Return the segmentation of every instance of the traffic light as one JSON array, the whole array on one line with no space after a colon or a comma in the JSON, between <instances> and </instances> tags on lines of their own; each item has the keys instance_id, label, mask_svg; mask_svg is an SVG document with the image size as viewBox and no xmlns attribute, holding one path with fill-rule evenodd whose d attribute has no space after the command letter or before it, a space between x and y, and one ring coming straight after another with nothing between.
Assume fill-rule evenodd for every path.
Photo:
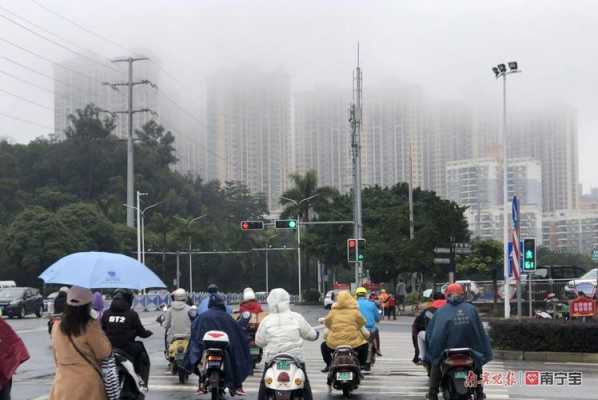
<instances>
[{"instance_id":1,"label":"traffic light","mask_svg":"<svg viewBox=\"0 0 598 400\"><path fill-rule=\"evenodd\" d=\"M535 239L531 238L523 239L523 271L531 271L536 270L536 248Z\"/></svg>"},{"instance_id":2,"label":"traffic light","mask_svg":"<svg viewBox=\"0 0 598 400\"><path fill-rule=\"evenodd\" d=\"M357 240L355 239L348 239L347 242L347 259L349 263L353 262L357 262Z\"/></svg>"},{"instance_id":3,"label":"traffic light","mask_svg":"<svg viewBox=\"0 0 598 400\"><path fill-rule=\"evenodd\" d=\"M365 260L365 256L366 240L364 239L347 239L347 258L348 262L361 262Z\"/></svg>"},{"instance_id":4,"label":"traffic light","mask_svg":"<svg viewBox=\"0 0 598 400\"><path fill-rule=\"evenodd\" d=\"M241 221L240 227L241 226L242 231L255 230L262 230L264 229L264 225L263 221Z\"/></svg>"},{"instance_id":5,"label":"traffic light","mask_svg":"<svg viewBox=\"0 0 598 400\"><path fill-rule=\"evenodd\" d=\"M287 220L276 220L275 225L276 229L296 229L298 224L297 225L297 220L291 219Z\"/></svg>"},{"instance_id":6,"label":"traffic light","mask_svg":"<svg viewBox=\"0 0 598 400\"><path fill-rule=\"evenodd\" d=\"M357 246L357 255L358 261L362 262L363 261L365 260L366 250L366 240L364 239L358 239Z\"/></svg>"}]
</instances>

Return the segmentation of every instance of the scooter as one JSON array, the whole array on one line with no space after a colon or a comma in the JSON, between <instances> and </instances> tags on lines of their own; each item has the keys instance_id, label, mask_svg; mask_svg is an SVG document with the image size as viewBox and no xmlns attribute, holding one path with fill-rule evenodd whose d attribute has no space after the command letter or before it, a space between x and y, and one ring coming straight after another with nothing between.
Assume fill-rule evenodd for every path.
<instances>
[{"instance_id":1,"label":"scooter","mask_svg":"<svg viewBox=\"0 0 598 400\"><path fill-rule=\"evenodd\" d=\"M485 398L481 382L474 370L474 364L473 353L470 348L455 348L446 350L445 349L444 360L441 365L441 382L440 386L445 400L482 400Z\"/></svg>"},{"instance_id":2,"label":"scooter","mask_svg":"<svg viewBox=\"0 0 598 400\"><path fill-rule=\"evenodd\" d=\"M327 379L328 388L330 393L333 388L337 390L341 390L345 398L349 398L352 392L358 388L362 377L361 374L359 361L356 352L349 346L338 346L332 356L332 360Z\"/></svg>"},{"instance_id":3,"label":"scooter","mask_svg":"<svg viewBox=\"0 0 598 400\"><path fill-rule=\"evenodd\" d=\"M225 352L229 345L229 337L225 332L213 330L206 332L202 340L204 345L204 351L202 357L202 363L203 367L201 372L200 381L200 386L205 391L211 393L211 400L220 400L224 399L225 393L225 374L224 370L225 364Z\"/></svg>"},{"instance_id":4,"label":"scooter","mask_svg":"<svg viewBox=\"0 0 598 400\"><path fill-rule=\"evenodd\" d=\"M262 362L263 353L263 349L255 344L255 337L259 324L257 321L256 315L246 311L239 316L239 319L242 323L245 328L247 334L249 339L249 346L250 354L252 359L253 369L255 369L258 363Z\"/></svg>"},{"instance_id":5,"label":"scooter","mask_svg":"<svg viewBox=\"0 0 598 400\"><path fill-rule=\"evenodd\" d=\"M173 341L169 344L168 353L169 369L173 375L178 375L179 379L179 383L184 384L187 382L190 374L190 372L185 369L184 364L184 359L187 349L189 342L189 336L181 336L179 337L175 337Z\"/></svg>"},{"instance_id":6,"label":"scooter","mask_svg":"<svg viewBox=\"0 0 598 400\"><path fill-rule=\"evenodd\" d=\"M539 310L535 311L536 318L541 319L568 319L569 317L568 307L557 297L555 293L548 293L544 299L545 311Z\"/></svg>"},{"instance_id":7,"label":"scooter","mask_svg":"<svg viewBox=\"0 0 598 400\"><path fill-rule=\"evenodd\" d=\"M288 354L277 354L266 366L266 372L264 376L264 382L266 389L266 399L273 400L298 400L304 398L304 387L306 379L305 373L301 367L301 363L292 356Z\"/></svg>"},{"instance_id":8,"label":"scooter","mask_svg":"<svg viewBox=\"0 0 598 400\"><path fill-rule=\"evenodd\" d=\"M134 365L129 355L119 349L115 348L113 351L115 357L116 365L120 387L120 400L144 400L147 389L146 386L140 376L136 373Z\"/></svg>"},{"instance_id":9,"label":"scooter","mask_svg":"<svg viewBox=\"0 0 598 400\"><path fill-rule=\"evenodd\" d=\"M376 361L376 357L378 350L376 341L376 337L378 328L376 327L371 331L370 331L367 337L368 341L368 354L364 370L369 372L374 365Z\"/></svg>"}]
</instances>

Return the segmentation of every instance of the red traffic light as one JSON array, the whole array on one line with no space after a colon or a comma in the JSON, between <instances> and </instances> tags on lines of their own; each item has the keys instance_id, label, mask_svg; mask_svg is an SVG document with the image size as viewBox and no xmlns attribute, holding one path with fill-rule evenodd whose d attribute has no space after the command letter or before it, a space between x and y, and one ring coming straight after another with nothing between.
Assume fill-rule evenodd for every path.
<instances>
[{"instance_id":1,"label":"red traffic light","mask_svg":"<svg viewBox=\"0 0 598 400\"><path fill-rule=\"evenodd\" d=\"M240 226L243 231L254 230L260 230L264 229L264 225L263 221L241 221Z\"/></svg>"},{"instance_id":2,"label":"red traffic light","mask_svg":"<svg viewBox=\"0 0 598 400\"><path fill-rule=\"evenodd\" d=\"M349 248L355 248L357 243L357 241L352 239L350 240L348 240L348 244Z\"/></svg>"},{"instance_id":3,"label":"red traffic light","mask_svg":"<svg viewBox=\"0 0 598 400\"><path fill-rule=\"evenodd\" d=\"M247 222L243 222L241 225L241 228L244 230L248 230L249 228L249 224Z\"/></svg>"}]
</instances>

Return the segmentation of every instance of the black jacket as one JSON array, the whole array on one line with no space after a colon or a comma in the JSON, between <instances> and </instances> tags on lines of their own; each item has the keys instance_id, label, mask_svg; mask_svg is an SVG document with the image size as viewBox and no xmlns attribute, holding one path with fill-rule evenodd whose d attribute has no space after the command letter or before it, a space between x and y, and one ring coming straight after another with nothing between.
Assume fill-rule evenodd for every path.
<instances>
[{"instance_id":1,"label":"black jacket","mask_svg":"<svg viewBox=\"0 0 598 400\"><path fill-rule=\"evenodd\" d=\"M437 310L435 307L428 307L419 314L414 321L412 326L412 330L413 334L417 335L421 331L426 331L427 327L434 315Z\"/></svg>"},{"instance_id":2,"label":"black jacket","mask_svg":"<svg viewBox=\"0 0 598 400\"><path fill-rule=\"evenodd\" d=\"M67 297L67 293L63 291L60 291L54 301L54 309L53 313L56 314L61 314L64 312L66 304Z\"/></svg>"},{"instance_id":3,"label":"black jacket","mask_svg":"<svg viewBox=\"0 0 598 400\"><path fill-rule=\"evenodd\" d=\"M113 347L122 349L126 348L129 344L134 343L136 337L147 338L153 333L144 328L137 313L131 309L128 303L123 299L114 299L109 310L104 313L102 317L102 327Z\"/></svg>"}]
</instances>

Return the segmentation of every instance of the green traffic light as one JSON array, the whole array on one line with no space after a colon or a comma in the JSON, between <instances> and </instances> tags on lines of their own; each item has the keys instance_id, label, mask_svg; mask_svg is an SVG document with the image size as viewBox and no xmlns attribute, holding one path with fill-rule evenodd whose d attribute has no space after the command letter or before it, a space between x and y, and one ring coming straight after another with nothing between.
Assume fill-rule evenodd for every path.
<instances>
[{"instance_id":1,"label":"green traffic light","mask_svg":"<svg viewBox=\"0 0 598 400\"><path fill-rule=\"evenodd\" d=\"M530 250L529 249L526 253L525 258L528 259L533 259L533 252Z\"/></svg>"},{"instance_id":2,"label":"green traffic light","mask_svg":"<svg viewBox=\"0 0 598 400\"><path fill-rule=\"evenodd\" d=\"M297 224L295 220L290 220L288 223L289 228L296 228Z\"/></svg>"},{"instance_id":3,"label":"green traffic light","mask_svg":"<svg viewBox=\"0 0 598 400\"><path fill-rule=\"evenodd\" d=\"M364 256L360 254L359 256L359 260L363 260L364 258Z\"/></svg>"}]
</instances>

